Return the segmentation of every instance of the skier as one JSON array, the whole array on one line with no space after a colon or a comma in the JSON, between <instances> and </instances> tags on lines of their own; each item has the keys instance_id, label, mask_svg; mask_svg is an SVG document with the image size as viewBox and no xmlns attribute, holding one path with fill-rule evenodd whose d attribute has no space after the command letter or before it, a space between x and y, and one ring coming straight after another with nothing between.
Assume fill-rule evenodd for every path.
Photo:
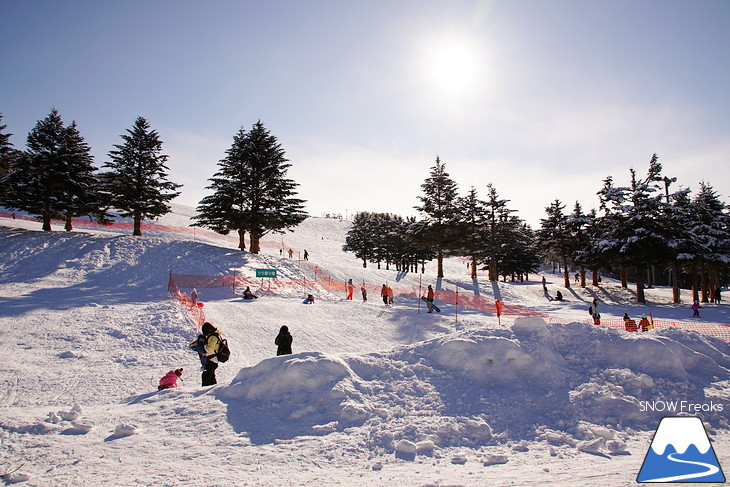
<instances>
[{"instance_id":1,"label":"skier","mask_svg":"<svg viewBox=\"0 0 730 487\"><path fill-rule=\"evenodd\" d=\"M277 346L277 356L281 355L292 354L292 349L291 347L293 339L286 325L282 325L280 329L279 333L275 339L275 343Z\"/></svg>"},{"instance_id":2,"label":"skier","mask_svg":"<svg viewBox=\"0 0 730 487\"><path fill-rule=\"evenodd\" d=\"M183 368L179 368L174 370L170 370L167 374L160 379L158 387L158 391L170 388L178 388L177 380L182 376Z\"/></svg>"}]
</instances>

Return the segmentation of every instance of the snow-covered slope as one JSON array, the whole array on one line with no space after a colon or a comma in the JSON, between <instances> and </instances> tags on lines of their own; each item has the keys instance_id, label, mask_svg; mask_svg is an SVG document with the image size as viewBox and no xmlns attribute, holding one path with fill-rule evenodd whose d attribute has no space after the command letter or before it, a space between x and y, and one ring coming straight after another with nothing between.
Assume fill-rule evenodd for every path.
<instances>
[{"instance_id":1,"label":"snow-covered slope","mask_svg":"<svg viewBox=\"0 0 730 487\"><path fill-rule=\"evenodd\" d=\"M223 330L234 351L232 360L218 368L218 386L201 389L196 355L185 348L198 332L186 313L167 293L168 274L252 274L252 269L273 267L291 278L310 272L309 267L279 254L280 246L310 253L310 261L339 280L417 284L421 276L368 267L341 249L349 222L310 218L290 234L267 237L261 256L236 251L232 242L194 233L137 238L111 232L38 232L38 224L6 219L0 230L0 353L7 359L0 373L0 437L0 469L21 468L6 479L28 485L349 485L633 485L659 418L672 413L657 407L675 400L698 406L722 464L730 462L727 415L730 399L730 345L722 340L676 329L637 334L577 323L550 325L538 318L502 319L501 326L494 315L463 311L457 320L448 305L441 314L418 314L416 300L400 299L387 308L379 299L346 301L343 294L320 292L314 306L301 305L301 291L265 292L257 301L244 301L228 289L198 289L207 318ZM582 316L592 294L577 294L559 306L541 299L540 284L471 282L461 259L449 259L443 287L454 285L557 316ZM602 313L644 313L608 283ZM274 336L285 323L294 335L294 356L275 357ZM157 380L170 369L184 367L183 381L178 389L156 392ZM705 318L725 322L725 304L705 311ZM671 317L687 310L662 304L651 310ZM433 265L427 265L424 282L435 282ZM177 211L177 225L185 222L184 209Z\"/></svg>"}]
</instances>

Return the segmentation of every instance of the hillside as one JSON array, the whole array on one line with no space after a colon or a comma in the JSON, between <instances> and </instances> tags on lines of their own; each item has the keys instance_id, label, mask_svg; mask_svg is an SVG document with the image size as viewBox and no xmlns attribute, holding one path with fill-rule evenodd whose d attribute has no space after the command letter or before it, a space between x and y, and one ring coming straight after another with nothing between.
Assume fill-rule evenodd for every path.
<instances>
[{"instance_id":1,"label":"hillside","mask_svg":"<svg viewBox=\"0 0 730 487\"><path fill-rule=\"evenodd\" d=\"M32 222L0 218L0 353L11 358L0 371L0 384L8 393L0 399L0 469L21 468L6 480L31 485L312 485L505 485L633 485L657 423L668 411L647 410L647 405L684 401L698 407L721 463L730 464L730 433L725 414L730 406L730 344L718 338L676 328L638 334L584 324L587 305L598 294L603 317L650 312L660 319L689 320L687 307L668 304L667 290L649 290L650 306L638 308L631 304L631 293L608 281L598 290L563 290L567 298L562 304L545 300L539 283L472 283L461 259L448 259L445 278L437 284L432 263L424 276L368 267L341 249L349 222L312 217L288 235L267 237L261 256L239 252L231 241L197 231L153 232L140 239L111 229L44 233ZM347 302L343 293L316 288L256 289L260 299L246 302L232 288L198 289L206 317L224 332L235 355L218 369L218 386L201 389L197 357L185 347L198 333L188 314L166 291L169 273L216 276L232 273L253 277L256 268L275 268L283 279L312 278L312 265L336 280L392 285L397 289L429 284L504 301L563 321L550 325L538 317L502 316L466 309L442 302L442 314L424 314L415 298L399 297L387 308L377 296ZM293 331L295 355L275 358L274 337L283 323ZM170 368L184 367L182 387L157 393L157 382ZM703 309L703 322L729 323L725 304ZM309 264L278 254L281 246L310 253ZM175 214L161 224L184 226L190 211L178 206ZM302 305L301 298L309 291L316 293L315 305ZM561 281L547 274L551 290Z\"/></svg>"}]
</instances>

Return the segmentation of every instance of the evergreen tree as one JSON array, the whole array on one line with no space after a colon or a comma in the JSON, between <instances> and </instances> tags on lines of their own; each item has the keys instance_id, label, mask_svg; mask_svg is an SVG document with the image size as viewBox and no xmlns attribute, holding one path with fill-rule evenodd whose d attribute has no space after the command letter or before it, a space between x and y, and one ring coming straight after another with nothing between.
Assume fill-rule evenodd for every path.
<instances>
[{"instance_id":1,"label":"evergreen tree","mask_svg":"<svg viewBox=\"0 0 730 487\"><path fill-rule=\"evenodd\" d=\"M210 179L211 185L207 187L215 193L204 198L197 208L196 225L208 227L224 235L233 230L239 233L239 248L245 251L244 232L250 233L250 252L259 253L259 240L269 232L282 232L302 222L308 216L303 210L304 201L295 197L298 184L285 176L290 165L285 157L285 153L275 136L270 133L259 120L248 133L242 127L234 137L233 145L227 152L227 156L219 162L219 171Z\"/></svg>"},{"instance_id":2,"label":"evergreen tree","mask_svg":"<svg viewBox=\"0 0 730 487\"><path fill-rule=\"evenodd\" d=\"M115 149L109 152L110 161L103 165L111 170L104 175L106 182L105 189L109 195L111 206L119 210L122 217L133 217L134 225L133 235L142 236L141 221L146 218L154 218L169 213L171 209L169 202L180 194L175 190L182 186L168 180L167 155L162 154L162 143L157 132L151 128L148 122L141 116L135 120L134 126L121 136L123 143L114 145Z\"/></svg>"},{"instance_id":3,"label":"evergreen tree","mask_svg":"<svg viewBox=\"0 0 730 487\"><path fill-rule=\"evenodd\" d=\"M66 132L60 115L54 107L45 119L39 121L27 137L26 150L11 162L10 171L3 180L5 188L9 188L5 195L4 204L8 208L26 211L41 218L43 231L51 231L51 219L62 217L63 213L60 203L63 199L64 178L67 159L65 154L66 140Z\"/></svg>"},{"instance_id":4,"label":"evergreen tree","mask_svg":"<svg viewBox=\"0 0 730 487\"><path fill-rule=\"evenodd\" d=\"M10 171L10 167L15 158L19 156L20 151L16 150L10 141L10 137L14 134L8 133L4 133L7 125L2 124L3 113L0 113L0 180ZM4 198L2 195L6 189L0 189L0 199Z\"/></svg>"},{"instance_id":5,"label":"evergreen tree","mask_svg":"<svg viewBox=\"0 0 730 487\"><path fill-rule=\"evenodd\" d=\"M487 198L485 202L485 213L482 244L481 249L478 253L479 263L489 270L489 281L497 281L500 274L499 264L506 260L505 251L508 247L511 239L510 226L515 223L511 215L514 211L506 207L509 200L501 199L493 186L490 182L487 186Z\"/></svg>"},{"instance_id":6,"label":"evergreen tree","mask_svg":"<svg viewBox=\"0 0 730 487\"><path fill-rule=\"evenodd\" d=\"M343 247L343 251L353 252L357 258L362 260L363 264L363 268L367 268L367 262L373 258L373 252L374 242L372 241L373 233L373 226L371 223L373 214L368 212L357 212L354 217L352 225L346 236L345 243Z\"/></svg>"},{"instance_id":7,"label":"evergreen tree","mask_svg":"<svg viewBox=\"0 0 730 487\"><path fill-rule=\"evenodd\" d=\"M570 288L569 266L575 249L575 244L569 224L568 218L563 212L565 207L557 198L550 206L546 208L547 218L541 220L541 228L537 233L538 246L543 256L553 262L560 262L563 268L564 278L564 287Z\"/></svg>"},{"instance_id":8,"label":"evergreen tree","mask_svg":"<svg viewBox=\"0 0 730 487\"><path fill-rule=\"evenodd\" d=\"M693 261L694 271L693 276L699 276L699 283L693 278L693 299L707 302L709 297L720 285L720 274L730 263L730 216L725 205L711 186L701 181L700 190L693 200L693 205L696 215L693 223L692 231L700 248L700 252Z\"/></svg>"},{"instance_id":9,"label":"evergreen tree","mask_svg":"<svg viewBox=\"0 0 730 487\"><path fill-rule=\"evenodd\" d=\"M75 121L64 130L64 169L63 174L57 174L63 182L63 193L59 202L59 209L65 216L66 222L65 229L68 231L72 230L72 217L77 216L90 215L98 221L106 221L107 214L104 208L102 195L99 189L99 181L93 173L97 170L92 166L93 159L90 146L84 141L77 128Z\"/></svg>"},{"instance_id":10,"label":"evergreen tree","mask_svg":"<svg viewBox=\"0 0 730 487\"><path fill-rule=\"evenodd\" d=\"M458 243L459 250L465 255L471 257L471 275L472 279L477 279L477 274L478 254L481 249L484 238L483 230L486 211L485 210L485 202L479 199L476 188L471 187L466 197L458 198L457 204L459 217L455 229L456 234L455 239Z\"/></svg>"},{"instance_id":11,"label":"evergreen tree","mask_svg":"<svg viewBox=\"0 0 730 487\"><path fill-rule=\"evenodd\" d=\"M424 244L432 248L437 256L437 277L443 277L443 259L445 251L450 247L453 229L455 225L458 209L456 203L457 195L457 185L449 176L444 165L438 156L435 164L431 169L430 175L421 186L424 195L418 197L422 204L414 208L426 215L424 222L425 227L423 232Z\"/></svg>"},{"instance_id":12,"label":"evergreen tree","mask_svg":"<svg viewBox=\"0 0 730 487\"><path fill-rule=\"evenodd\" d=\"M585 250L590 242L591 231L593 223L595 219L595 210L588 214L584 214L580 202L576 201L574 207L573 213L567 217L567 230L572 239L570 247L572 251L571 259L574 264L580 267L580 287L586 287L586 267L590 266L590 261L586 259Z\"/></svg>"},{"instance_id":13,"label":"evergreen tree","mask_svg":"<svg viewBox=\"0 0 730 487\"><path fill-rule=\"evenodd\" d=\"M510 215L508 224L504 226L507 233L506 245L503 248L502 256L499 266L501 275L505 278L512 276L512 281L516 278L522 281L529 273L533 273L538 270L540 263L540 258L537 251L535 233L526 223L516 216Z\"/></svg>"}]
</instances>

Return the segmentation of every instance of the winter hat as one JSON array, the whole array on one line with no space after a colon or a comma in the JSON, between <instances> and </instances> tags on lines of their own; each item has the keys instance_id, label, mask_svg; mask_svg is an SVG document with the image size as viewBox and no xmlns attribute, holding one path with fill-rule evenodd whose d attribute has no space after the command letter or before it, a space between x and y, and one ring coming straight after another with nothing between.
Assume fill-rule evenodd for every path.
<instances>
[{"instance_id":1,"label":"winter hat","mask_svg":"<svg viewBox=\"0 0 730 487\"><path fill-rule=\"evenodd\" d=\"M174 371L177 377L181 377L183 370L183 368L179 368Z\"/></svg>"}]
</instances>

